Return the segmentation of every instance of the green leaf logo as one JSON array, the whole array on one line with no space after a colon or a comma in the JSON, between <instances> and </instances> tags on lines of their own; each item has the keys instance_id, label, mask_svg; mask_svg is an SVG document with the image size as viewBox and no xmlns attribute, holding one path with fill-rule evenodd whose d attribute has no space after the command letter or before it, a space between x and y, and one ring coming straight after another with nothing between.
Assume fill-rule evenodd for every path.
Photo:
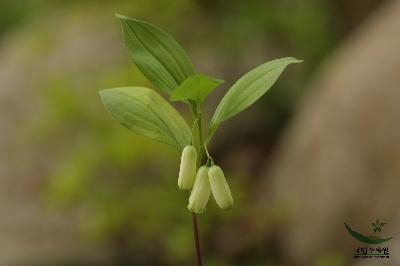
<instances>
[{"instance_id":1,"label":"green leaf logo","mask_svg":"<svg viewBox=\"0 0 400 266\"><path fill-rule=\"evenodd\" d=\"M352 229L348 224L344 223L345 227L349 234L359 241L364 243L371 244L380 244L388 241L392 239L394 237L379 238L381 237L375 236L366 236ZM373 226L378 225L382 225L382 226L386 223L381 224L378 219L377 223L374 223L372 224ZM378 231L380 232L381 231L381 227L375 231L376 226L375 228L374 226L374 232Z\"/></svg>"}]
</instances>

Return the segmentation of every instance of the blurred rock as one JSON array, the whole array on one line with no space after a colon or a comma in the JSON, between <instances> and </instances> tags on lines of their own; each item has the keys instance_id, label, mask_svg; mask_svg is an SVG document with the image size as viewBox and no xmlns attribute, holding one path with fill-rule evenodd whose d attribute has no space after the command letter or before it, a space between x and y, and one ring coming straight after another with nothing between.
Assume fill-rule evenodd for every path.
<instances>
[{"instance_id":1,"label":"blurred rock","mask_svg":"<svg viewBox=\"0 0 400 266\"><path fill-rule=\"evenodd\" d=\"M349 236L344 227L343 222L349 223L361 232L371 232L371 222L379 218L387 223L382 234L395 236L395 240L388 243L392 256L387 265L398 265L400 260L400 244L398 240L400 217L400 204L397 198L400 185L400 48L400 1L392 1L379 10L350 37L331 57L321 69L291 126L287 130L277 154L272 170L268 171L266 180L258 199L259 207L265 211L267 199L265 195L270 195L274 206L287 206L291 218L286 226L275 227L280 235L280 242L283 256L294 265L312 265L328 252L344 257L351 265L353 248L364 245ZM261 215L256 210L254 220ZM361 260L353 265L364 265Z\"/></svg>"}]
</instances>

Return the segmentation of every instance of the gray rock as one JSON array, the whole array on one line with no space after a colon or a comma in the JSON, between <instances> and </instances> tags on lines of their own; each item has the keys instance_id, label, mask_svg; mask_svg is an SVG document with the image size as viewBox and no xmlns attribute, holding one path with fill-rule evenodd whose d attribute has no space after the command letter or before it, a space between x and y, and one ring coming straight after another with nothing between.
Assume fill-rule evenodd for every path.
<instances>
[{"instance_id":1,"label":"gray rock","mask_svg":"<svg viewBox=\"0 0 400 266\"><path fill-rule=\"evenodd\" d=\"M354 248L362 245L346 233L343 222L349 223L362 232L371 232L371 222L379 218L387 223L382 234L398 235L400 218L400 202L397 198L400 185L400 48L400 1L392 1L387 4L358 29L327 61L312 84L309 95L304 100L296 117L284 136L272 169L268 171L265 184L260 191L259 210L266 212L266 195L270 195L275 210L284 214L286 225L274 228L279 231L281 249L289 261L294 261L296 265L310 265L325 255L332 253L349 261L354 261L351 257ZM398 265L400 258L400 242L396 239L388 243L391 249L392 258L387 265Z\"/></svg>"}]
</instances>

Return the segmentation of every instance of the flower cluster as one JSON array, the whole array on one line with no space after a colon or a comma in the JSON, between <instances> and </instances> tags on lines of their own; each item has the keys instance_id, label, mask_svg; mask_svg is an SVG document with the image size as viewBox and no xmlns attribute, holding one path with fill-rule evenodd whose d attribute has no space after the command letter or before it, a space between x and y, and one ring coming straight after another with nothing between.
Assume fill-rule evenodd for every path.
<instances>
[{"instance_id":1,"label":"flower cluster","mask_svg":"<svg viewBox=\"0 0 400 266\"><path fill-rule=\"evenodd\" d=\"M205 165L196 170L197 166L197 152L195 147L191 145L187 145L183 150L182 154L178 181L178 185L181 190L191 190L188 207L189 210L196 213L203 213L207 204L211 193L219 207L226 210L231 208L233 204L233 200L229 186L226 181L223 171L220 167L211 162L211 165Z\"/></svg>"}]
</instances>

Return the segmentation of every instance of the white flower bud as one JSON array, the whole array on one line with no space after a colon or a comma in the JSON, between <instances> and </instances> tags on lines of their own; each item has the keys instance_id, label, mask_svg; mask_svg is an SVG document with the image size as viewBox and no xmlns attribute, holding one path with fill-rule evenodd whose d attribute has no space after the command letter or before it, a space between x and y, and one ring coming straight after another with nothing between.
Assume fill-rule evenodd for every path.
<instances>
[{"instance_id":1,"label":"white flower bud","mask_svg":"<svg viewBox=\"0 0 400 266\"><path fill-rule=\"evenodd\" d=\"M208 175L208 170L210 169L206 166L201 166L203 167L200 167L197 173L193 188L189 199L188 209L196 213L203 213L208 202L211 191Z\"/></svg>"},{"instance_id":2,"label":"white flower bud","mask_svg":"<svg viewBox=\"0 0 400 266\"><path fill-rule=\"evenodd\" d=\"M188 145L183 149L181 157L180 170L179 172L178 185L181 190L188 190L192 188L196 175L196 166L197 154L196 149L193 145Z\"/></svg>"},{"instance_id":3,"label":"white flower bud","mask_svg":"<svg viewBox=\"0 0 400 266\"><path fill-rule=\"evenodd\" d=\"M208 174L209 176L209 180L212 192L213 195L215 200L219 207L226 210L231 208L233 204L233 199L228 185L225 179L222 169L218 166L214 165L214 166L210 167Z\"/></svg>"}]
</instances>

